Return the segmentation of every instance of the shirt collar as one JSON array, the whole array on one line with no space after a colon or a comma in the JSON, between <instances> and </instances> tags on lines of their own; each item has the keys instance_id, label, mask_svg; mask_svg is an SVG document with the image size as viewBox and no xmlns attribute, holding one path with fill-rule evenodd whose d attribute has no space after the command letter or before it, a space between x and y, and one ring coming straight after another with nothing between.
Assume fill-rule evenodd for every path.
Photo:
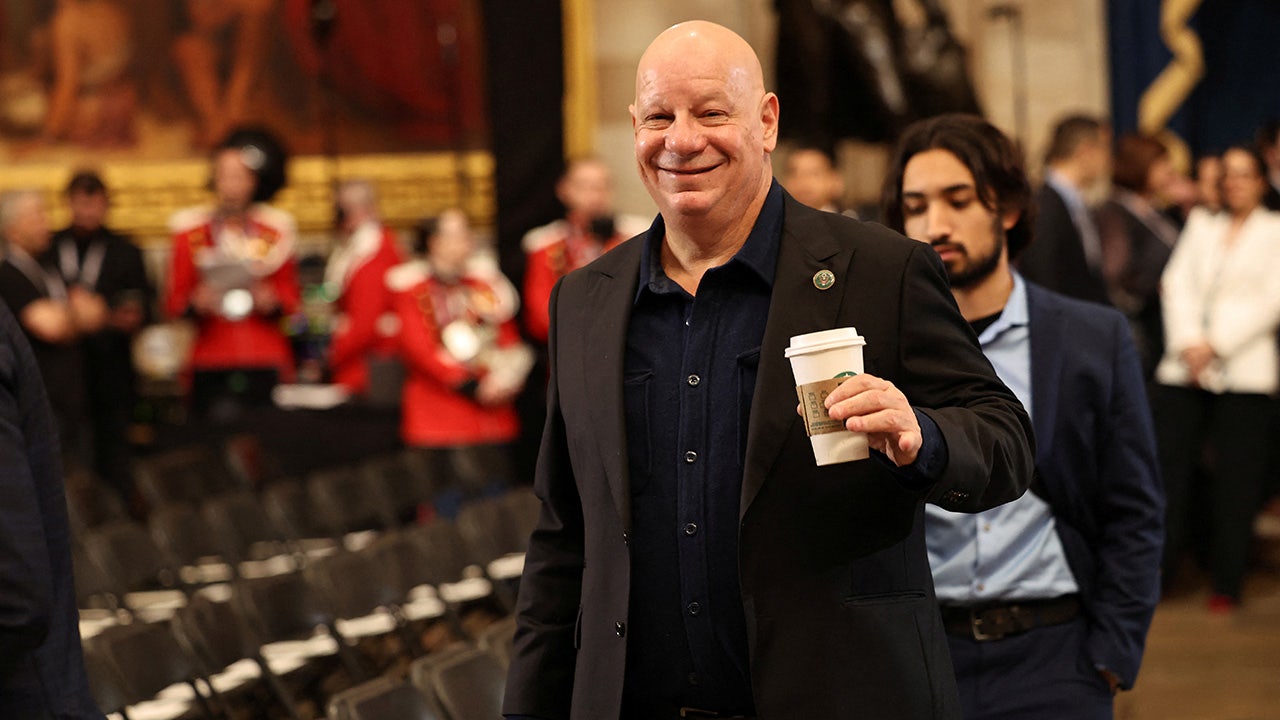
<instances>
[{"instance_id":1,"label":"shirt collar","mask_svg":"<svg viewBox=\"0 0 1280 720\"><path fill-rule=\"evenodd\" d=\"M759 278L767 287L772 288L776 267L784 213L783 193L780 184L774 179L752 229L743 245L727 265L741 264ZM666 275L662 268L660 258L661 247L665 234L665 222L659 214L645 235L644 241L645 245L639 271L640 282L635 298L637 302L645 291L661 294L672 291L675 285Z\"/></svg>"},{"instance_id":2,"label":"shirt collar","mask_svg":"<svg viewBox=\"0 0 1280 720\"><path fill-rule=\"evenodd\" d=\"M1081 208L1086 207L1083 195L1080 190L1057 171L1050 169L1045 173L1045 183L1051 187L1060 194L1068 205Z\"/></svg>"},{"instance_id":3,"label":"shirt collar","mask_svg":"<svg viewBox=\"0 0 1280 720\"><path fill-rule=\"evenodd\" d=\"M998 339L1004 333L1012 329L1029 325L1029 316L1026 283L1017 271L1012 271L1014 286L1003 310L998 318L982 332L979 338L980 345L984 347Z\"/></svg>"}]
</instances>

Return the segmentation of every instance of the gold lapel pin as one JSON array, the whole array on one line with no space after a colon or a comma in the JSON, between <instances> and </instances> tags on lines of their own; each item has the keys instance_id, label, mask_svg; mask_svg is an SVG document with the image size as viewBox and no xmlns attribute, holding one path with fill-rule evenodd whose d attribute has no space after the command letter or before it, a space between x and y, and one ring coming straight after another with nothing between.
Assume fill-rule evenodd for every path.
<instances>
[{"instance_id":1,"label":"gold lapel pin","mask_svg":"<svg viewBox=\"0 0 1280 720\"><path fill-rule=\"evenodd\" d=\"M816 288L824 291L830 289L835 283L836 279L834 273L827 269L823 269L814 274L813 279L813 283Z\"/></svg>"}]
</instances>

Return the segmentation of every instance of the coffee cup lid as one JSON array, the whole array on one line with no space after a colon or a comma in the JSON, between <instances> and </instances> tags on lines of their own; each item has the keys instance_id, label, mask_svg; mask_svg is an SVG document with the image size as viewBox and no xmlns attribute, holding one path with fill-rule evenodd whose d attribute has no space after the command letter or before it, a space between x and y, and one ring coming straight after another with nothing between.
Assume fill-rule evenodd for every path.
<instances>
[{"instance_id":1,"label":"coffee cup lid","mask_svg":"<svg viewBox=\"0 0 1280 720\"><path fill-rule=\"evenodd\" d=\"M856 346L865 345L865 339L859 335L854 327L843 327L795 336L791 338L789 347L785 351L785 357L790 358L797 355L819 352L845 346Z\"/></svg>"}]
</instances>

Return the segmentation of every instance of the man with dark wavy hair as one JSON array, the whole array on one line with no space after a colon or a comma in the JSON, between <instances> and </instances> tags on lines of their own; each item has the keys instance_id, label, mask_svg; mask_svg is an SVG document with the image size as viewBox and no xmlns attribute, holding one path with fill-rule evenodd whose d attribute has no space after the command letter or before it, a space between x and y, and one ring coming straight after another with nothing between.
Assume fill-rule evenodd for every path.
<instances>
[{"instance_id":1,"label":"man with dark wavy hair","mask_svg":"<svg viewBox=\"0 0 1280 720\"><path fill-rule=\"evenodd\" d=\"M965 516L933 506L926 508L926 544L966 718L1111 718L1113 693L1135 682L1148 627L1158 598L1164 503L1142 370L1124 316L1109 308L1068 298L1024 280L1009 264L1031 243L1031 195L1017 148L998 129L976 116L947 115L909 126L901 139L883 194L883 209L890 226L933 247L944 263L959 307L999 375L1030 412L1037 437L1036 476L1030 492L1004 506Z\"/></svg>"}]
</instances>

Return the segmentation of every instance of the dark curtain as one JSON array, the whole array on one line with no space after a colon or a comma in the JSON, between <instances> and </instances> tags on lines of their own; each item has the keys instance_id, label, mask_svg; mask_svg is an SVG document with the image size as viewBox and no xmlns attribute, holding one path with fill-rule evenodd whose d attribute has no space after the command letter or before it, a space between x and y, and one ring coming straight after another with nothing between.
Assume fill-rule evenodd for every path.
<instances>
[{"instance_id":1,"label":"dark curtain","mask_svg":"<svg viewBox=\"0 0 1280 720\"><path fill-rule=\"evenodd\" d=\"M1266 120L1280 116L1280 75L1275 72L1277 40L1280 36L1280 4L1272 0L1205 0L1189 23L1201 40L1206 74L1168 126L1187 143L1196 156L1219 152L1230 144L1252 141L1256 130ZM1113 119L1118 134L1136 129L1138 104L1144 92L1173 57L1160 36L1159 17L1163 0L1111 0L1108 6Z\"/></svg>"},{"instance_id":2,"label":"dark curtain","mask_svg":"<svg viewBox=\"0 0 1280 720\"><path fill-rule=\"evenodd\" d=\"M489 118L492 151L495 159L496 230L503 272L520 287L525 263L521 243L523 233L558 217L564 212L554 195L554 186L564 164L562 101L564 96L562 14L558 0L482 0L487 53ZM530 482L545 414L545 365L540 363L531 373L525 391L517 401L523 432L516 448L517 474L524 482Z\"/></svg>"}]
</instances>

